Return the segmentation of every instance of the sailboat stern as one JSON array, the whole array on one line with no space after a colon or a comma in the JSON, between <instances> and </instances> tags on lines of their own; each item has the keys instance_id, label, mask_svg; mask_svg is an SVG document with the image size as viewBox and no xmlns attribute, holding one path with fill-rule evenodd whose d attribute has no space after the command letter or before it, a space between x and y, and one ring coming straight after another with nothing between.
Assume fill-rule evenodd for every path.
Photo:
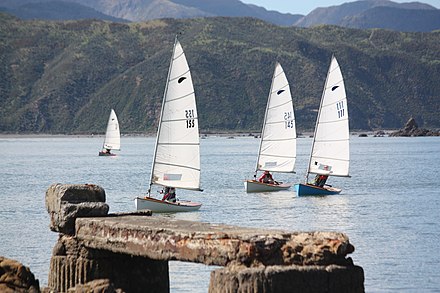
<instances>
[{"instance_id":1,"label":"sailboat stern","mask_svg":"<svg viewBox=\"0 0 440 293\"><path fill-rule=\"evenodd\" d=\"M179 200L175 202L165 201L167 200L161 200L150 197L136 197L135 202L136 210L150 210L154 213L163 213L186 212L190 212L199 210L202 205L203 204L195 202L187 201L181 201Z\"/></svg>"},{"instance_id":2,"label":"sailboat stern","mask_svg":"<svg viewBox=\"0 0 440 293\"><path fill-rule=\"evenodd\" d=\"M244 183L245 190L247 193L264 192L273 192L290 189L289 188L291 187L291 183L273 184L261 183L261 182L254 180L246 180Z\"/></svg>"},{"instance_id":3,"label":"sailboat stern","mask_svg":"<svg viewBox=\"0 0 440 293\"><path fill-rule=\"evenodd\" d=\"M321 187L310 184L297 184L294 186L297 196L314 196L329 195L333 195L338 194L343 190L338 188L327 186Z\"/></svg>"},{"instance_id":4,"label":"sailboat stern","mask_svg":"<svg viewBox=\"0 0 440 293\"><path fill-rule=\"evenodd\" d=\"M109 153L105 151L100 151L99 154L99 156L115 156L117 155L113 153Z\"/></svg>"}]
</instances>

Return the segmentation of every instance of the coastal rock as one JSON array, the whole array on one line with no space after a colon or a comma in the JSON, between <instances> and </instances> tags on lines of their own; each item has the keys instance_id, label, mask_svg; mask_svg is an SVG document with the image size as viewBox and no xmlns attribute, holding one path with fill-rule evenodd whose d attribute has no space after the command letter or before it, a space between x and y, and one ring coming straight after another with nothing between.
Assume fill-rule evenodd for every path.
<instances>
[{"instance_id":1,"label":"coastal rock","mask_svg":"<svg viewBox=\"0 0 440 293\"><path fill-rule=\"evenodd\" d=\"M0 256L0 292L9 293L40 293L39 283L30 269L17 261Z\"/></svg>"},{"instance_id":2,"label":"coastal rock","mask_svg":"<svg viewBox=\"0 0 440 293\"><path fill-rule=\"evenodd\" d=\"M104 189L96 185L88 184L78 184L74 185L64 184L53 184L48 188L45 198L47 210L50 216L50 229L55 232L58 232L69 235L74 235L75 231L75 220L79 217L96 217L108 215L109 207L105 202L105 193Z\"/></svg>"},{"instance_id":3,"label":"coastal rock","mask_svg":"<svg viewBox=\"0 0 440 293\"><path fill-rule=\"evenodd\" d=\"M377 131L376 134L375 132L373 136L376 137L384 137L386 133L382 130Z\"/></svg>"},{"instance_id":4,"label":"coastal rock","mask_svg":"<svg viewBox=\"0 0 440 293\"><path fill-rule=\"evenodd\" d=\"M436 131L425 129L419 128L417 123L414 118L410 118L405 125L404 128L390 134L390 136L395 137L402 136L407 137L428 136L440 136L440 131Z\"/></svg>"}]
</instances>

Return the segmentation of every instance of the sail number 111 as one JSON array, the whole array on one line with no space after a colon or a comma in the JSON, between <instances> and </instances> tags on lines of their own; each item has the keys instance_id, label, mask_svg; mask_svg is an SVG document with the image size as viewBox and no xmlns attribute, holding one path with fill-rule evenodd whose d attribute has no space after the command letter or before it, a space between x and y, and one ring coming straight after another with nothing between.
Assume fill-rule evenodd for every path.
<instances>
[{"instance_id":1,"label":"sail number 111","mask_svg":"<svg viewBox=\"0 0 440 293\"><path fill-rule=\"evenodd\" d=\"M185 110L185 116L187 120L186 121L186 128L194 128L195 126L195 120L194 109L189 109L191 110Z\"/></svg>"}]
</instances>

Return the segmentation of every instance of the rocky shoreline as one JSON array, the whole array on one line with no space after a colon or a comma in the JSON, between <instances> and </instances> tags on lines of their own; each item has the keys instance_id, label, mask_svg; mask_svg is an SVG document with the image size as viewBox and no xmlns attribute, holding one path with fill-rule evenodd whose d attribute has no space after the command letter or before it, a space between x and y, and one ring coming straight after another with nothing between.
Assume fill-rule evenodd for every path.
<instances>
[{"instance_id":1,"label":"rocky shoreline","mask_svg":"<svg viewBox=\"0 0 440 293\"><path fill-rule=\"evenodd\" d=\"M410 118L407 122L403 128L390 134L389 136L393 137L397 137L401 136L406 137L411 137L430 136L440 136L440 131L431 130L427 129L419 128L417 123L414 118Z\"/></svg>"},{"instance_id":2,"label":"rocky shoreline","mask_svg":"<svg viewBox=\"0 0 440 293\"><path fill-rule=\"evenodd\" d=\"M26 292L33 293L41 292L40 289L39 282L32 273L29 268L17 261L0 256L0 292L9 293L17 292L18 293Z\"/></svg>"}]
</instances>

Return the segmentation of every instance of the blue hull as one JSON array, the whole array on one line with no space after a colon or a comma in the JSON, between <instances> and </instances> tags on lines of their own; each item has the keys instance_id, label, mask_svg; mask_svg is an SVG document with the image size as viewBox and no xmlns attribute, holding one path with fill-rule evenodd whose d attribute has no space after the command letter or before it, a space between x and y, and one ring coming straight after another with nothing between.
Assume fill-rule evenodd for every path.
<instances>
[{"instance_id":1,"label":"blue hull","mask_svg":"<svg viewBox=\"0 0 440 293\"><path fill-rule=\"evenodd\" d=\"M341 191L341 189L326 186L323 188L314 185L308 184L295 184L295 189L297 196L311 196L330 195L339 194Z\"/></svg>"}]
</instances>

